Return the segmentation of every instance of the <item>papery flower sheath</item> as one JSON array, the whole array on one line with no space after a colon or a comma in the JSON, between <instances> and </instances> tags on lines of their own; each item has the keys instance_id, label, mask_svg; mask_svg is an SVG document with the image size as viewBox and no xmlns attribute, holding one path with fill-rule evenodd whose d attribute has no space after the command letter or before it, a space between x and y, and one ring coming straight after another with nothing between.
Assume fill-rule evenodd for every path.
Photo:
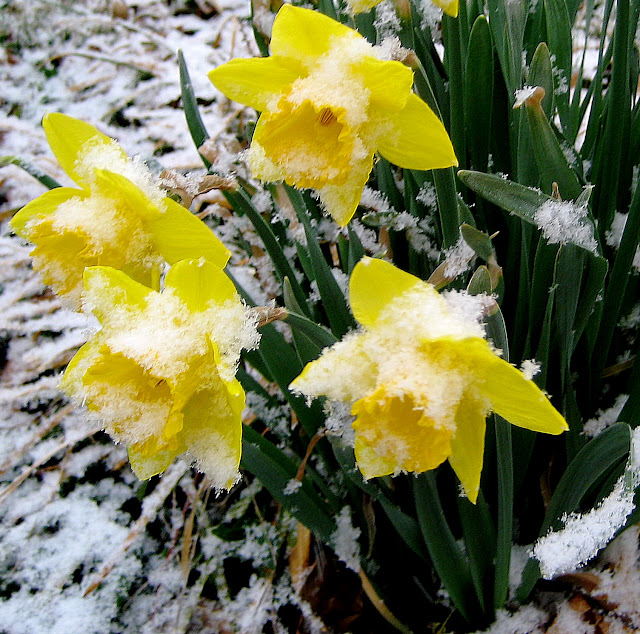
<instances>
[{"instance_id":1,"label":"papery flower sheath","mask_svg":"<svg viewBox=\"0 0 640 634\"><path fill-rule=\"evenodd\" d=\"M406 471L421 472L435 468L447 459L456 473L468 498L475 503L478 494L483 458L486 417L492 410L512 424L539 432L558 434L568 429L566 422L539 388L520 371L498 356L485 339L478 312L470 309L479 306L477 298L458 293L441 296L431 285L381 260L364 258L354 267L349 288L353 313L363 330L348 335L307 365L290 387L295 391L311 397L326 396L330 399L352 403L356 461L365 479Z\"/></svg>"},{"instance_id":2,"label":"papery flower sheath","mask_svg":"<svg viewBox=\"0 0 640 634\"><path fill-rule=\"evenodd\" d=\"M407 66L387 58L384 48L371 45L355 31L317 12L285 4L278 13L273 26L270 58L233 59L208 73L210 79L226 96L261 112L248 153L248 162L253 176L267 182L284 181L296 187L315 189L325 208L341 226L346 225L354 214L371 171L375 151L400 167L421 170L450 167L457 164L452 144L442 123L430 108L412 91L413 73Z\"/></svg>"},{"instance_id":3,"label":"papery flower sheath","mask_svg":"<svg viewBox=\"0 0 640 634\"><path fill-rule=\"evenodd\" d=\"M65 172L80 188L63 187L52 189L26 205L12 218L11 227L17 234L36 245L32 253L34 267L42 273L45 283L51 285L55 292L66 296L77 308L79 304L84 267L96 265L106 265L122 270L135 279L147 285L153 285L159 277L160 265L166 261L171 264L182 259L204 257L223 268L228 260L229 252L208 227L186 209L165 195L143 162L129 159L119 144L87 123L59 113L44 116L43 125L50 147Z\"/></svg>"},{"instance_id":4,"label":"papery flower sheath","mask_svg":"<svg viewBox=\"0 0 640 634\"><path fill-rule=\"evenodd\" d=\"M222 270L204 259L180 261L168 271L162 292L157 292L133 280L122 272L109 267L89 267L84 274L86 309L92 310L103 328L72 359L61 382L62 389L77 400L82 401L115 440L126 444L132 469L141 480L163 471L177 455L187 452L216 488L229 489L238 478L242 431L241 414L245 404L244 392L235 377L241 349L255 347L259 340L255 318L241 301L232 283Z\"/></svg>"}]
</instances>

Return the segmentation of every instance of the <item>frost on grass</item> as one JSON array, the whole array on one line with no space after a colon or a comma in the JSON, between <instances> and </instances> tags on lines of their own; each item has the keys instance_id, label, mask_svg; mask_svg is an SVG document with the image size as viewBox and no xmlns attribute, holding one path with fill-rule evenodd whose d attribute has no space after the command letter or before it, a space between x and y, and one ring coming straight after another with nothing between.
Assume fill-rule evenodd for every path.
<instances>
[{"instance_id":1,"label":"frost on grass","mask_svg":"<svg viewBox=\"0 0 640 634\"><path fill-rule=\"evenodd\" d=\"M571 243L597 254L597 242L594 235L594 228L588 217L588 207L565 201L548 200L538 208L534 215L534 221L541 230L546 240L551 244L564 244Z\"/></svg>"},{"instance_id":2,"label":"frost on grass","mask_svg":"<svg viewBox=\"0 0 640 634\"><path fill-rule=\"evenodd\" d=\"M524 360L521 365L521 370L523 375L526 379L531 380L540 372L541 368L541 364L533 359L531 360Z\"/></svg>"},{"instance_id":3,"label":"frost on grass","mask_svg":"<svg viewBox=\"0 0 640 634\"><path fill-rule=\"evenodd\" d=\"M445 262L444 275L448 278L454 278L462 274L467 271L472 261L477 256L461 235L455 245L445 251Z\"/></svg>"},{"instance_id":4,"label":"frost on grass","mask_svg":"<svg viewBox=\"0 0 640 634\"><path fill-rule=\"evenodd\" d=\"M572 571L586 563L611 541L633 511L635 487L640 483L640 427L632 433L629 459L625 471L614 486L613 491L594 508L585 514L574 513L563 516L564 528L558 531L551 531L545 536L539 539L534 546L533 555L539 562L542 576L546 579L551 579L557 575Z\"/></svg>"},{"instance_id":5,"label":"frost on grass","mask_svg":"<svg viewBox=\"0 0 640 634\"><path fill-rule=\"evenodd\" d=\"M361 532L359 528L353 526L349 506L344 506L336 518L336 522L337 526L332 538L333 549L338 557L347 567L355 572L359 572L360 568L360 547L358 542Z\"/></svg>"},{"instance_id":6,"label":"frost on grass","mask_svg":"<svg viewBox=\"0 0 640 634\"><path fill-rule=\"evenodd\" d=\"M620 394L614 403L610 408L603 410L598 410L596 416L585 423L583 427L583 434L590 437L594 437L601 433L605 429L618 421L621 412L628 399L628 394Z\"/></svg>"}]
</instances>

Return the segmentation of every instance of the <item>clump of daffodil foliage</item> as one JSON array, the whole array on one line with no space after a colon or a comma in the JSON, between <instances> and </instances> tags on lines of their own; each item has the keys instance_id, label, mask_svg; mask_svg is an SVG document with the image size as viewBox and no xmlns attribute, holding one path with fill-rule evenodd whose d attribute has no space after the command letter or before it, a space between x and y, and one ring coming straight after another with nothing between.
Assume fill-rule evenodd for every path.
<instances>
[{"instance_id":1,"label":"clump of daffodil foliage","mask_svg":"<svg viewBox=\"0 0 640 634\"><path fill-rule=\"evenodd\" d=\"M193 200L185 185L168 194L146 166L88 123L50 113L43 123L52 151L77 188L54 187L16 213L10 226L33 245L33 266L71 307L96 317L98 325L69 364L59 386L117 442L126 445L132 470L142 480L161 474L183 455L218 493L234 492L242 471L262 484L282 526L292 517L289 546L276 553L270 574L287 576L300 598L332 590L329 568L345 574L369 608L341 621L320 613L336 630L365 631L384 620L400 631L472 631L488 626L505 605L536 600L539 578L582 565L624 527L640 518L632 503L639 470L630 432L640 421L640 370L634 362L638 344L640 193L637 176L640 142L635 34L640 11L627 0L617 0L610 42L603 24L599 62L591 74L570 40L580 4L573 0L526 2L437 2L441 29L432 29L419 2L384 3L323 1L313 10L286 3L266 20L264 7L254 6L256 39L263 57L233 59L211 70L209 77L223 98L244 104L256 118L230 171L221 170L182 58L180 68L187 127L227 210L217 221L204 222L179 203ZM529 560L514 576L510 557L517 546L529 546ZM549 544L567 544L562 564L554 567ZM297 602L297 616L320 628L305 602ZM597 542L579 547L592 522L598 522ZM624 403L601 425L592 421L614 403ZM284 402L287 416L276 421L269 406ZM589 31L594 2L580 13ZM604 83L604 68L612 62L611 80Z\"/></svg>"}]
</instances>

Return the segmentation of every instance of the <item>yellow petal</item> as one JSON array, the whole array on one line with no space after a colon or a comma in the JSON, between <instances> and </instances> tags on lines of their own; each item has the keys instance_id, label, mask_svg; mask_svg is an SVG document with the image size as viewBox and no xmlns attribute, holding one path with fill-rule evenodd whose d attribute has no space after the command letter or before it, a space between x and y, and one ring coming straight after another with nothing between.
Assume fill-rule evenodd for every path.
<instances>
[{"instance_id":1,"label":"yellow petal","mask_svg":"<svg viewBox=\"0 0 640 634\"><path fill-rule=\"evenodd\" d=\"M238 470L241 454L242 428L241 413L244 407L245 399L244 391L236 380L228 383L221 383L213 389L202 390L196 393L184 409L184 426L182 437L189 453L196 459L198 468L206 473L216 489L230 489L240 476Z\"/></svg>"},{"instance_id":2,"label":"yellow petal","mask_svg":"<svg viewBox=\"0 0 640 634\"><path fill-rule=\"evenodd\" d=\"M320 199L327 211L337 223L342 227L346 226L355 213L360 202L363 190L368 180L373 164L373 152L367 159L351 166L346 182L342 184L329 184L317 189Z\"/></svg>"},{"instance_id":3,"label":"yellow petal","mask_svg":"<svg viewBox=\"0 0 640 634\"><path fill-rule=\"evenodd\" d=\"M43 127L49 144L56 158L66 173L77 183L86 186L90 183L90 177L77 161L82 150L86 148L87 144L107 144L119 147L112 139L98 131L95 127L85 122L60 113L46 114L43 120ZM127 157L124 151L120 148L123 159Z\"/></svg>"},{"instance_id":4,"label":"yellow petal","mask_svg":"<svg viewBox=\"0 0 640 634\"><path fill-rule=\"evenodd\" d=\"M313 64L318 58L329 50L330 46L335 44L336 39L364 39L357 32L318 12L286 4L279 10L273 25L271 44L271 55L286 57L298 60L308 66Z\"/></svg>"},{"instance_id":5,"label":"yellow petal","mask_svg":"<svg viewBox=\"0 0 640 634\"><path fill-rule=\"evenodd\" d=\"M133 309L141 310L147 306L146 298L153 290L135 281L121 271L110 267L101 266L87 267L83 274L86 301L94 314L103 325L107 322L114 306L118 307L124 304Z\"/></svg>"},{"instance_id":6,"label":"yellow petal","mask_svg":"<svg viewBox=\"0 0 640 634\"><path fill-rule=\"evenodd\" d=\"M119 202L121 207L128 209L134 214L143 220L150 220L161 215L161 210L152 202L146 194L123 175L108 170L100 169L95 169L94 172L95 179L93 185L92 190L110 200L114 201L114 205Z\"/></svg>"},{"instance_id":7,"label":"yellow petal","mask_svg":"<svg viewBox=\"0 0 640 634\"><path fill-rule=\"evenodd\" d=\"M62 378L59 383L59 387L67 394L74 397L81 397L83 390L83 378L87 370L98 357L100 353L100 350L103 345L103 341L100 335L96 335L92 340L82 346L76 353L69 363Z\"/></svg>"},{"instance_id":8,"label":"yellow petal","mask_svg":"<svg viewBox=\"0 0 640 634\"><path fill-rule=\"evenodd\" d=\"M349 292L350 302L353 314L360 324L366 327L374 327L382 311L389 302L420 284L427 286L423 281L385 261L368 257L364 257L357 263L352 272L349 284ZM432 290L437 296L437 291Z\"/></svg>"},{"instance_id":9,"label":"yellow petal","mask_svg":"<svg viewBox=\"0 0 640 634\"><path fill-rule=\"evenodd\" d=\"M314 361L307 363L301 374L290 384L290 388L294 391L313 398L324 395L335 401L353 401L361 398L375 389L376 362L367 355L365 341L366 334L354 333L349 335L329 348L324 350L320 357Z\"/></svg>"},{"instance_id":10,"label":"yellow petal","mask_svg":"<svg viewBox=\"0 0 640 634\"><path fill-rule=\"evenodd\" d=\"M478 391L478 398L488 399L492 410L514 425L535 431L557 435L569 429L562 415L553 407L549 400L533 381L525 379L522 372L493 353L485 340L478 338L468 338L454 343L460 348L460 356L473 368Z\"/></svg>"},{"instance_id":11,"label":"yellow petal","mask_svg":"<svg viewBox=\"0 0 640 634\"><path fill-rule=\"evenodd\" d=\"M461 483L466 495L471 502L475 504L477 499L483 462L484 444L486 425L486 414L481 404L477 403L474 399L464 396L458 406L455 417L456 427L455 434L451 442L451 454L449 458L449 462Z\"/></svg>"},{"instance_id":12,"label":"yellow petal","mask_svg":"<svg viewBox=\"0 0 640 634\"><path fill-rule=\"evenodd\" d=\"M443 9L444 12L448 15L455 18L458 14L459 4L458 0L433 0L436 5Z\"/></svg>"},{"instance_id":13,"label":"yellow petal","mask_svg":"<svg viewBox=\"0 0 640 634\"><path fill-rule=\"evenodd\" d=\"M357 465L365 479L390 475L395 473L397 466L395 459L391 457L386 457L378 455L370 445L361 437L356 434L354 450Z\"/></svg>"},{"instance_id":14,"label":"yellow petal","mask_svg":"<svg viewBox=\"0 0 640 634\"><path fill-rule=\"evenodd\" d=\"M249 59L241 58L233 59L209 72L208 76L212 83L228 98L260 111L266 110L269 102L288 90L288 88L300 75L302 68L296 69L290 60L282 60L276 56L264 58L253 58Z\"/></svg>"},{"instance_id":15,"label":"yellow petal","mask_svg":"<svg viewBox=\"0 0 640 634\"><path fill-rule=\"evenodd\" d=\"M174 450L168 447L162 447L151 453L144 445L133 444L127 448L130 465L134 473L139 480L146 480L165 471L172 462L184 449L180 448Z\"/></svg>"},{"instance_id":16,"label":"yellow petal","mask_svg":"<svg viewBox=\"0 0 640 634\"><path fill-rule=\"evenodd\" d=\"M26 239L30 239L30 233L28 225L33 221L34 223L43 218L55 212L59 205L74 198L83 198L88 194L83 190L59 187L48 191L26 205L15 214L10 222L11 229L21 237Z\"/></svg>"},{"instance_id":17,"label":"yellow petal","mask_svg":"<svg viewBox=\"0 0 640 634\"><path fill-rule=\"evenodd\" d=\"M184 207L171 199L164 198L166 211L149 222L149 227L153 242L158 251L170 265L184 259L196 259L202 257L223 269L230 257L229 251L208 226Z\"/></svg>"},{"instance_id":18,"label":"yellow petal","mask_svg":"<svg viewBox=\"0 0 640 634\"><path fill-rule=\"evenodd\" d=\"M404 109L410 95L413 82L413 73L410 68L397 61L382 60L369 56L365 56L354 66L354 72L361 75L364 85L370 92L370 107L374 109L378 108L390 111L398 111Z\"/></svg>"},{"instance_id":19,"label":"yellow petal","mask_svg":"<svg viewBox=\"0 0 640 634\"><path fill-rule=\"evenodd\" d=\"M356 435L356 461L365 478L377 477L404 470L411 472L422 472L436 468L447 459L451 452L451 438L454 432L446 426L438 425L424 414L423 410L416 408L412 395L406 393L402 397L396 396L394 388L383 385L374 392L355 402L351 410L356 419L353 424ZM382 468L385 472L377 472Z\"/></svg>"},{"instance_id":20,"label":"yellow petal","mask_svg":"<svg viewBox=\"0 0 640 634\"><path fill-rule=\"evenodd\" d=\"M347 0L347 4L350 11L353 14L363 13L371 10L375 6L381 2L381 0Z\"/></svg>"},{"instance_id":21,"label":"yellow petal","mask_svg":"<svg viewBox=\"0 0 640 634\"><path fill-rule=\"evenodd\" d=\"M378 141L377 145L379 153L389 161L403 168L419 170L427 170L454 166L458 164L450 139L442 123L434 112L416 95L411 93L403 110L390 116L388 128Z\"/></svg>"},{"instance_id":22,"label":"yellow petal","mask_svg":"<svg viewBox=\"0 0 640 634\"><path fill-rule=\"evenodd\" d=\"M240 301L234 285L224 271L210 262L202 260L183 260L172 266L165 278L165 288L170 289L186 304L191 311L196 312L205 310L210 302L221 304L227 301Z\"/></svg>"}]
</instances>

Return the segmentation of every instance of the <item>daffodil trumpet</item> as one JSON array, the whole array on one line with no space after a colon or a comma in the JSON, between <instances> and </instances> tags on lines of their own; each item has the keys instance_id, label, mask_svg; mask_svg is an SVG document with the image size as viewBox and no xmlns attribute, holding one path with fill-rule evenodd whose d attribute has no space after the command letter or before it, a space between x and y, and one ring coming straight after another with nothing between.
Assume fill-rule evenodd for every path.
<instances>
[{"instance_id":1,"label":"daffodil trumpet","mask_svg":"<svg viewBox=\"0 0 640 634\"><path fill-rule=\"evenodd\" d=\"M412 91L413 73L408 67L392 59L385 48L372 45L355 31L320 13L285 4L275 18L270 46L271 56L266 58L234 59L212 70L209 76L214 85L229 98L261 111L246 158L253 176L265 182L283 181L296 187L314 189L323 205L340 226L345 226L355 213L372 168L376 152L398 166L419 171L458 165L448 134L436 114Z\"/></svg>"},{"instance_id":2,"label":"daffodil trumpet","mask_svg":"<svg viewBox=\"0 0 640 634\"><path fill-rule=\"evenodd\" d=\"M324 351L318 359L309 363L291 385L292 390L310 397L326 396L335 401L345 401L352 404L355 458L364 478L370 478L403 472L423 472L433 469L448 460L459 479L466 496L475 503L478 495L483 459L486 418L492 410L514 425L542 433L559 434L568 429L567 423L542 391L519 370L501 358L485 338L480 320L483 308L482 298L453 292L446 296L441 295L429 284L381 260L365 257L355 266L350 280L349 293L352 311L362 328Z\"/></svg>"}]
</instances>

